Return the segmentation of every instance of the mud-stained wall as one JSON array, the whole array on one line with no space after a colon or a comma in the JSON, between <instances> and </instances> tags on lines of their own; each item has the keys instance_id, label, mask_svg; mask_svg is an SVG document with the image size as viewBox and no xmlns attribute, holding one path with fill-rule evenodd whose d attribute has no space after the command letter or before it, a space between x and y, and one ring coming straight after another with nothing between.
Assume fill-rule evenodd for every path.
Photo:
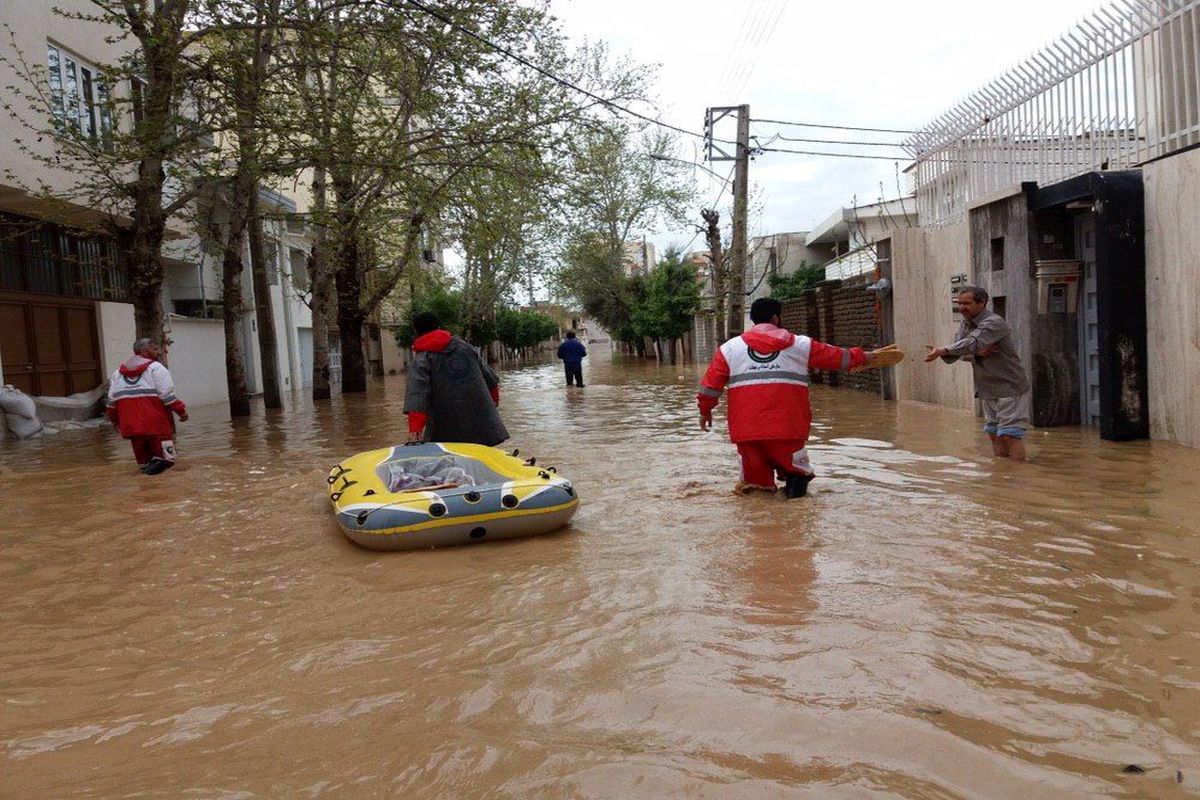
<instances>
[{"instance_id":1,"label":"mud-stained wall","mask_svg":"<svg viewBox=\"0 0 1200 800\"><path fill-rule=\"evenodd\" d=\"M806 290L801 297L785 301L781 318L783 327L796 333L801 333L823 342L844 347L861 347L873 349L881 344L881 333L875 306L875 297L865 289L870 280L865 275L842 281L826 281L816 287ZM813 382L843 387L876 394L880 393L880 370L866 370L854 373L813 369L811 377Z\"/></svg>"},{"instance_id":2,"label":"mud-stained wall","mask_svg":"<svg viewBox=\"0 0 1200 800\"><path fill-rule=\"evenodd\" d=\"M1148 371L1151 436L1200 448L1200 349L1200 213L1200 149L1144 166Z\"/></svg>"},{"instance_id":3,"label":"mud-stained wall","mask_svg":"<svg viewBox=\"0 0 1200 800\"><path fill-rule=\"evenodd\" d=\"M970 272L967 222L936 229L908 229L897 231L891 238L895 337L897 345L907 353L907 359L896 368L897 399L928 402L965 409L974 409L974 391L970 365L961 363L947 365L939 361L927 365L923 361L927 346L938 346L951 343L960 323L959 318L952 313L950 280L953 275Z\"/></svg>"}]
</instances>

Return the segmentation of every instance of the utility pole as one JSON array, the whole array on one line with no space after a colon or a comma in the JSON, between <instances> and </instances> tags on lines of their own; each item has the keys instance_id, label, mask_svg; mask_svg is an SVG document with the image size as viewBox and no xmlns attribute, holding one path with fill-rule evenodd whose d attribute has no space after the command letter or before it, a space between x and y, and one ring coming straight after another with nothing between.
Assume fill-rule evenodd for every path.
<instances>
[{"instance_id":1,"label":"utility pole","mask_svg":"<svg viewBox=\"0 0 1200 800\"><path fill-rule=\"evenodd\" d=\"M706 113L705 132L709 161L735 161L733 188L732 238L729 254L728 290L729 294L727 329L729 335L737 335L744 327L745 283L747 252L747 237L749 138L749 106L745 104L735 107L709 108ZM728 153L714 137L714 124L732 114L737 114L737 131L733 154Z\"/></svg>"}]
</instances>

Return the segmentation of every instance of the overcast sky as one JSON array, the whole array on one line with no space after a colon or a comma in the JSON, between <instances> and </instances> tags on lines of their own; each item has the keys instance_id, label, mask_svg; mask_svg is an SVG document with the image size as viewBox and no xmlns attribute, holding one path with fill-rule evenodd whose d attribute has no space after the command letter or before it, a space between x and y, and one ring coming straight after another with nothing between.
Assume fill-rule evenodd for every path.
<instances>
[{"instance_id":1,"label":"overcast sky","mask_svg":"<svg viewBox=\"0 0 1200 800\"><path fill-rule=\"evenodd\" d=\"M604 39L617 52L660 65L657 86L662 120L700 133L706 107L749 104L752 118L879 128L913 129L926 123L974 89L1046 44L1101 4L1095 0L1008 0L1002 5L986 5L964 0L861 0L857 2L813 2L805 0L747 0L741 4L668 0L550 0L551 9L573 38ZM750 235L809 229L840 207L879 200L881 188L889 199L897 195L896 165L892 162L765 153L750 164L750 182L762 212L751 223ZM898 142L903 134L871 134L755 123L750 132L764 140L776 132L797 138ZM775 147L891 155L900 148L854 147L779 141ZM666 243L686 244L694 232L689 230L654 235L661 250ZM699 140L683 137L683 157L703 161ZM698 171L711 200L721 184ZM728 192L722 200L724 220L728 218ZM724 174L733 164L709 165ZM717 134L733 139L733 127Z\"/></svg>"}]
</instances>

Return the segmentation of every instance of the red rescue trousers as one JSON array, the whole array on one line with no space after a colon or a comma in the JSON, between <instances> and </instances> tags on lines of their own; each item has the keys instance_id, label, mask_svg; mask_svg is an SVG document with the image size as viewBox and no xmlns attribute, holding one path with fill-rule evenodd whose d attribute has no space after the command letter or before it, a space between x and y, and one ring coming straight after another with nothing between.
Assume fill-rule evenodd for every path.
<instances>
[{"instance_id":1,"label":"red rescue trousers","mask_svg":"<svg viewBox=\"0 0 1200 800\"><path fill-rule=\"evenodd\" d=\"M742 464L741 475L743 483L764 487L774 487L776 474L783 481L790 474L799 474L812 476L814 473L808 458L805 440L759 440L736 443Z\"/></svg>"},{"instance_id":2,"label":"red rescue trousers","mask_svg":"<svg viewBox=\"0 0 1200 800\"><path fill-rule=\"evenodd\" d=\"M168 437L162 436L136 436L129 439L137 462L139 466L144 466L154 457L171 461L175 461L175 451L172 440Z\"/></svg>"}]
</instances>

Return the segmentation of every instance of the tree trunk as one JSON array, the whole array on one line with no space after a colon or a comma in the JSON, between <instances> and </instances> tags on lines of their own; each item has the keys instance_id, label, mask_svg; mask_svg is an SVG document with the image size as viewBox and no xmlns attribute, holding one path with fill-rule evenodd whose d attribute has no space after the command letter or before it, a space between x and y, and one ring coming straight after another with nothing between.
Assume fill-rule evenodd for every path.
<instances>
[{"instance_id":1,"label":"tree trunk","mask_svg":"<svg viewBox=\"0 0 1200 800\"><path fill-rule=\"evenodd\" d=\"M702 210L701 214L706 223L705 234L710 254L710 274L713 288L714 318L715 322L714 335L718 346L725 341L727 335L725 326L726 316L725 303L726 287L725 254L722 246L719 225L719 212L715 210Z\"/></svg>"},{"instance_id":2,"label":"tree trunk","mask_svg":"<svg viewBox=\"0 0 1200 800\"><path fill-rule=\"evenodd\" d=\"M247 211L248 237L250 253L253 294L254 298L261 369L263 382L265 408L282 408L282 402L278 374L277 341L265 254L263 250L262 230L257 191L255 186L248 196Z\"/></svg>"},{"instance_id":3,"label":"tree trunk","mask_svg":"<svg viewBox=\"0 0 1200 800\"><path fill-rule=\"evenodd\" d=\"M163 266L161 248L165 227L139 224L131 234L131 249L129 267L131 294L134 308L136 338L148 337L159 343L165 353L169 348L164 336L164 314L162 304Z\"/></svg>"},{"instance_id":4,"label":"tree trunk","mask_svg":"<svg viewBox=\"0 0 1200 800\"><path fill-rule=\"evenodd\" d=\"M223 321L225 346L226 375L231 417L249 416L250 412L250 402L246 379L241 337L241 310L243 302L242 272L243 264L241 253L242 230L234 231L236 217L243 215L234 213L231 218L222 260L223 294Z\"/></svg>"},{"instance_id":5,"label":"tree trunk","mask_svg":"<svg viewBox=\"0 0 1200 800\"><path fill-rule=\"evenodd\" d=\"M362 286L358 247L356 239L348 238L339 243L335 276L337 293L337 316L339 336L341 345L342 380L341 385L343 393L354 392L365 392L367 383L362 332L366 317L361 308ZM347 236L357 235L348 231Z\"/></svg>"}]
</instances>

